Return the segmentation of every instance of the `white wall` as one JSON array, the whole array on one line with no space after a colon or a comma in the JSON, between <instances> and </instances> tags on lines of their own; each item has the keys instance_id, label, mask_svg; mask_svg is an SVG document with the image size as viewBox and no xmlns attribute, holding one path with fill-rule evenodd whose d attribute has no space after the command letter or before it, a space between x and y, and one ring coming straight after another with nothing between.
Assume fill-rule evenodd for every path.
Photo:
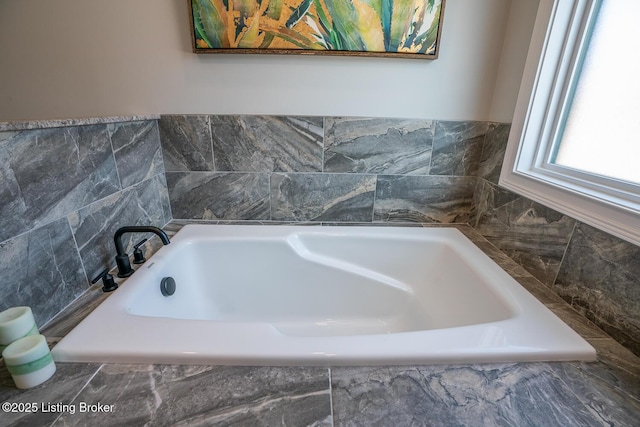
<instances>
[{"instance_id":1,"label":"white wall","mask_svg":"<svg viewBox=\"0 0 640 427\"><path fill-rule=\"evenodd\" d=\"M316 56L235 55L196 55L191 53L187 1L181 0L0 0L0 120L82 117L147 113L207 113L331 115L428 118L456 120L506 118L512 114L518 88L500 87L499 102L494 102L494 91L499 70L519 82L520 75L500 61L512 0L447 0L440 57L437 61L399 59ZM525 32L515 45L525 43L524 56L529 36ZM510 23L511 31L517 33L518 25Z\"/></svg>"},{"instance_id":2,"label":"white wall","mask_svg":"<svg viewBox=\"0 0 640 427\"><path fill-rule=\"evenodd\" d=\"M500 122L511 122L515 107L531 38L540 0L512 0L500 63L498 70L491 112L491 119Z\"/></svg>"}]
</instances>

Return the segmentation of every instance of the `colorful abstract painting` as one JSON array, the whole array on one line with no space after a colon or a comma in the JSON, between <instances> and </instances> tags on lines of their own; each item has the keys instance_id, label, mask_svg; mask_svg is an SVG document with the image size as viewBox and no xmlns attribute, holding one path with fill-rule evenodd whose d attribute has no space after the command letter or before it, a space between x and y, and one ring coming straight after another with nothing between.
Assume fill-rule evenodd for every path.
<instances>
[{"instance_id":1,"label":"colorful abstract painting","mask_svg":"<svg viewBox=\"0 0 640 427\"><path fill-rule=\"evenodd\" d=\"M437 58L444 5L445 0L190 0L192 34L194 53L317 53L417 57L432 59Z\"/></svg>"}]
</instances>

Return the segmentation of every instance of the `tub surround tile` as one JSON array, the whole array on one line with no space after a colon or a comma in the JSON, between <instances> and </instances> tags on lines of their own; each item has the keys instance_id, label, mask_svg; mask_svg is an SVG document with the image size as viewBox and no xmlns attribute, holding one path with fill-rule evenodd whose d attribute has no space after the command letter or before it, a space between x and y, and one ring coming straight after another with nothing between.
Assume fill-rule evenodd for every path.
<instances>
[{"instance_id":1,"label":"tub surround tile","mask_svg":"<svg viewBox=\"0 0 640 427\"><path fill-rule=\"evenodd\" d=\"M433 122L429 120L416 120L361 118L340 118L326 118L326 135L324 153L324 172L331 172L374 173L381 174L429 174L433 136Z\"/></svg>"},{"instance_id":2,"label":"tub surround tile","mask_svg":"<svg viewBox=\"0 0 640 427\"><path fill-rule=\"evenodd\" d=\"M34 220L29 218L27 214L27 207L25 199L21 193L20 184L16 176L12 162L13 155L9 148L10 144L14 144L18 140L26 140L25 136L20 136L18 132L0 132L0 243L31 228Z\"/></svg>"},{"instance_id":3,"label":"tub surround tile","mask_svg":"<svg viewBox=\"0 0 640 427\"><path fill-rule=\"evenodd\" d=\"M283 221L332 221L365 222L371 221L372 217L376 177L371 175L349 174L286 174L276 173L271 176L271 211L272 219Z\"/></svg>"},{"instance_id":4,"label":"tub surround tile","mask_svg":"<svg viewBox=\"0 0 640 427\"><path fill-rule=\"evenodd\" d=\"M156 183L159 192L158 201L160 204L163 212L164 220L165 225L170 222L173 218L173 214L171 208L171 201L170 201L166 174L162 173L155 178L157 179Z\"/></svg>"},{"instance_id":5,"label":"tub surround tile","mask_svg":"<svg viewBox=\"0 0 640 427\"><path fill-rule=\"evenodd\" d=\"M532 276L527 277L516 277L516 280L526 289L541 302L546 305L557 304L569 308L562 298L549 287L545 285L537 279Z\"/></svg>"},{"instance_id":6,"label":"tub surround tile","mask_svg":"<svg viewBox=\"0 0 640 427\"><path fill-rule=\"evenodd\" d=\"M77 209L118 191L120 187L106 125L89 126L25 131L14 133L0 137L0 158L2 162L0 174L3 178L0 190L0 242L37 226L59 218Z\"/></svg>"},{"instance_id":7,"label":"tub surround tile","mask_svg":"<svg viewBox=\"0 0 640 427\"><path fill-rule=\"evenodd\" d=\"M573 219L535 202L502 189L484 180L482 201L477 208L476 228L490 241L511 258L524 267L547 286L551 286L556 278L566 248L576 223Z\"/></svg>"},{"instance_id":8,"label":"tub surround tile","mask_svg":"<svg viewBox=\"0 0 640 427\"><path fill-rule=\"evenodd\" d=\"M477 174L482 151L482 147L488 127L488 122L461 122L439 121L435 124L430 174L435 175L476 176Z\"/></svg>"},{"instance_id":9,"label":"tub surround tile","mask_svg":"<svg viewBox=\"0 0 640 427\"><path fill-rule=\"evenodd\" d=\"M526 269L516 262L511 259L491 242L486 241L484 242L477 242L476 245L485 252L485 254L491 258L495 262L504 270L514 278L530 278L536 280Z\"/></svg>"},{"instance_id":10,"label":"tub surround tile","mask_svg":"<svg viewBox=\"0 0 640 427\"><path fill-rule=\"evenodd\" d=\"M92 118L53 119L47 120L16 121L0 122L0 132L5 131L15 131L35 129L81 126L122 122L153 120L159 119L161 115L155 114L147 114L145 115L115 116Z\"/></svg>"},{"instance_id":11,"label":"tub surround tile","mask_svg":"<svg viewBox=\"0 0 640 427\"><path fill-rule=\"evenodd\" d=\"M470 240L475 244L482 243L488 243L488 241L478 232L473 228L467 224L462 223L460 224L455 224L455 227ZM442 224L433 223L429 224L425 224L424 227L451 227L453 224ZM492 249L497 250L495 247Z\"/></svg>"},{"instance_id":12,"label":"tub surround tile","mask_svg":"<svg viewBox=\"0 0 640 427\"><path fill-rule=\"evenodd\" d=\"M612 425L631 426L636 425L640 417L640 378L628 376L612 370L605 371L602 364L595 364L559 363L554 363L550 365L555 373L572 391L602 425ZM626 382L625 389L630 390L632 395L620 389L620 380Z\"/></svg>"},{"instance_id":13,"label":"tub surround tile","mask_svg":"<svg viewBox=\"0 0 640 427\"><path fill-rule=\"evenodd\" d=\"M126 188L165 172L163 162L157 123L156 121L144 121L140 122L120 123L107 125L110 135L122 188Z\"/></svg>"},{"instance_id":14,"label":"tub surround tile","mask_svg":"<svg viewBox=\"0 0 640 427\"><path fill-rule=\"evenodd\" d=\"M164 159L164 166L166 171L214 171L212 142L208 115L162 115L158 123Z\"/></svg>"},{"instance_id":15,"label":"tub surround tile","mask_svg":"<svg viewBox=\"0 0 640 427\"><path fill-rule=\"evenodd\" d=\"M374 216L374 221L393 221L457 223L465 223L469 221L476 179L472 177L418 176L398 175L379 175L377 182Z\"/></svg>"},{"instance_id":16,"label":"tub surround tile","mask_svg":"<svg viewBox=\"0 0 640 427\"><path fill-rule=\"evenodd\" d=\"M269 174L265 173L204 172L193 173L167 172L167 181L173 216L179 219L192 219L257 220L270 220L269 184Z\"/></svg>"},{"instance_id":17,"label":"tub surround tile","mask_svg":"<svg viewBox=\"0 0 640 427\"><path fill-rule=\"evenodd\" d=\"M102 283L101 281L96 284L91 286L63 310L41 327L39 328L41 333L47 337L48 342L51 340L58 340L65 336L97 307L102 302L112 294L108 293L102 291ZM111 273L114 277L115 281L120 285L124 280L117 277L115 269ZM134 268L138 266L131 264Z\"/></svg>"},{"instance_id":18,"label":"tub surround tile","mask_svg":"<svg viewBox=\"0 0 640 427\"><path fill-rule=\"evenodd\" d=\"M563 298L600 326L610 335L638 354L640 354L640 271L640 248L582 223L577 225L567 249L560 271L553 287Z\"/></svg>"},{"instance_id":19,"label":"tub surround tile","mask_svg":"<svg viewBox=\"0 0 640 427\"><path fill-rule=\"evenodd\" d=\"M584 338L604 338L609 337L596 325L587 319L570 306L565 303L549 303L545 305L565 323Z\"/></svg>"},{"instance_id":20,"label":"tub surround tile","mask_svg":"<svg viewBox=\"0 0 640 427\"><path fill-rule=\"evenodd\" d=\"M125 194L135 194L135 203L129 203L126 214L120 206L116 209L122 217L145 221L151 217L158 218L154 223L162 227L171 217L157 129L154 117L147 121L135 121L131 123L117 123L128 118L92 119L66 122L26 124L30 130L0 132L0 244L7 255L0 263L0 270L8 268L5 260L12 259L18 267L3 275L10 278L5 286L0 287L0 294L7 296L1 300L0 305L30 305L41 327L89 286L85 272L93 273L102 270L100 247L90 248L92 243L98 241L112 241L112 236L85 238L87 234L96 236L108 225L97 221L91 226L85 226L80 234L82 250L78 248L71 223L79 227L78 218L87 211L97 210L106 203ZM113 248L109 247L109 265L113 262ZM51 128L39 128L53 125L61 127Z\"/></svg>"},{"instance_id":21,"label":"tub surround tile","mask_svg":"<svg viewBox=\"0 0 640 427\"><path fill-rule=\"evenodd\" d=\"M494 123L490 124L484 141L478 174L478 176L494 184L498 184L500 174L506 150L509 134L511 128L511 124L499 124Z\"/></svg>"},{"instance_id":22,"label":"tub surround tile","mask_svg":"<svg viewBox=\"0 0 640 427\"><path fill-rule=\"evenodd\" d=\"M640 296L638 259L640 259L640 248L577 221L497 186L510 128L509 124L491 124L485 140L479 171L478 185L474 199L474 209L472 224L487 238L595 324L636 353L640 355Z\"/></svg>"},{"instance_id":23,"label":"tub surround tile","mask_svg":"<svg viewBox=\"0 0 640 427\"><path fill-rule=\"evenodd\" d=\"M323 117L281 116L236 116L215 115L210 117L210 122L216 171L265 172L320 172L322 168Z\"/></svg>"},{"instance_id":24,"label":"tub surround tile","mask_svg":"<svg viewBox=\"0 0 640 427\"><path fill-rule=\"evenodd\" d=\"M482 139L489 126L486 122L436 122L429 120L405 119L324 117L324 142L322 118L289 116L208 115L213 148L214 172L259 173L271 174L268 195L270 205L268 215L262 210L262 186L242 189L234 183L232 190L220 180L214 185L214 175L174 175L174 171L188 172L197 169L189 166L171 167L172 147L165 143L165 134L175 136L174 140L198 140L198 136L188 136L205 128L204 116L162 116L160 127L173 217L178 219L283 221L408 222L469 222L473 199L475 178L471 176L430 176L434 128L439 125L437 173L465 175L477 172ZM229 208L232 199L255 201L256 195L261 201L252 203L247 214L244 201L239 209ZM416 176L418 180L402 182L402 176ZM193 121L189 130L183 130L184 121ZM366 186L377 180L377 188L372 191ZM187 147L186 142L172 143L177 147ZM358 178L339 177L345 173ZM365 187L353 189L353 185Z\"/></svg>"},{"instance_id":25,"label":"tub surround tile","mask_svg":"<svg viewBox=\"0 0 640 427\"><path fill-rule=\"evenodd\" d=\"M56 371L51 379L36 387L26 390L20 390L16 388L10 375L3 362L0 362L0 402L21 403L36 403L39 409L36 413L18 412L2 412L0 418L0 424L4 426L49 426L61 415L56 412L44 412L41 405L49 403L53 405L57 403L70 404L79 391L84 387L101 366L94 364L70 363L56 363Z\"/></svg>"},{"instance_id":26,"label":"tub surround tile","mask_svg":"<svg viewBox=\"0 0 640 427\"><path fill-rule=\"evenodd\" d=\"M574 363L585 369L588 369L590 373L603 379L619 389L623 390L636 400L640 401L640 387L638 386L640 382L640 358L634 354L628 349L610 337L605 338L587 338L587 340L597 351L599 363Z\"/></svg>"},{"instance_id":27,"label":"tub surround tile","mask_svg":"<svg viewBox=\"0 0 640 427\"><path fill-rule=\"evenodd\" d=\"M161 227L165 224L164 210L161 201L160 195L164 190L159 176L122 191L79 210L68 216L89 280L94 277L105 268L112 268L115 264L115 247L113 241L114 234L117 229L126 225L150 225ZM144 238L151 238L152 234L129 233L123 236L123 243L127 252L131 253L132 246Z\"/></svg>"},{"instance_id":28,"label":"tub surround tile","mask_svg":"<svg viewBox=\"0 0 640 427\"><path fill-rule=\"evenodd\" d=\"M452 426L484 425L551 426L601 426L600 422L578 398L566 384L560 381L548 364L536 363L490 365L360 368L332 368L332 392L335 425L409 425Z\"/></svg>"},{"instance_id":29,"label":"tub surround tile","mask_svg":"<svg viewBox=\"0 0 640 427\"><path fill-rule=\"evenodd\" d=\"M326 368L289 368L157 365L153 366L137 365L104 365L75 400L90 403L114 404L114 412L107 417L103 414L63 414L55 425L255 425L300 425L331 426L331 411L328 372Z\"/></svg>"},{"instance_id":30,"label":"tub surround tile","mask_svg":"<svg viewBox=\"0 0 640 427\"><path fill-rule=\"evenodd\" d=\"M0 288L0 312L10 307L26 305L32 308L36 322L40 326L64 308L87 288L87 282L81 261L67 220L63 218L0 244L0 274L3 284Z\"/></svg>"}]
</instances>

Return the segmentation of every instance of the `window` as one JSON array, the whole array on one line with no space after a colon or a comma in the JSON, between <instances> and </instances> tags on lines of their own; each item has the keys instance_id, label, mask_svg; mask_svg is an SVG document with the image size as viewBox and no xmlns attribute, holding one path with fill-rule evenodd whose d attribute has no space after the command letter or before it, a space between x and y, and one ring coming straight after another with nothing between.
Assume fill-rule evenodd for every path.
<instances>
[{"instance_id":1,"label":"window","mask_svg":"<svg viewBox=\"0 0 640 427\"><path fill-rule=\"evenodd\" d=\"M633 243L640 244L640 78L640 64L636 52L640 51L640 2L625 0L541 0L519 95L499 185Z\"/></svg>"}]
</instances>

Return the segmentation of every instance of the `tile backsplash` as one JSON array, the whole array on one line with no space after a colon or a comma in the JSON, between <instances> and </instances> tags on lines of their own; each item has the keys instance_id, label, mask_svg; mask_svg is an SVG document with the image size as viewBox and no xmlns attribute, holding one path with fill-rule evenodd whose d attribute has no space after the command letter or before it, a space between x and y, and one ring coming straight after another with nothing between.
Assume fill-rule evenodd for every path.
<instances>
[{"instance_id":1,"label":"tile backsplash","mask_svg":"<svg viewBox=\"0 0 640 427\"><path fill-rule=\"evenodd\" d=\"M210 115L168 115L137 121L126 120L109 123L72 121L63 127L0 131L0 273L6 278L0 288L0 310L13 305L32 305L40 324L53 316L87 288L89 279L113 261L113 231L123 224L165 225L170 219L264 222L346 222L369 223L404 222L469 223L514 260L624 345L640 355L640 248L620 240L497 186L510 125L477 121L457 122L431 120L334 117Z\"/></svg>"},{"instance_id":2,"label":"tile backsplash","mask_svg":"<svg viewBox=\"0 0 640 427\"><path fill-rule=\"evenodd\" d=\"M162 116L159 124L172 211L174 219L215 220L378 222L399 221L444 222L465 222L469 221L484 135L491 125L485 122L454 122L423 120L370 118L194 115L190 116Z\"/></svg>"},{"instance_id":3,"label":"tile backsplash","mask_svg":"<svg viewBox=\"0 0 640 427\"><path fill-rule=\"evenodd\" d=\"M4 278L0 289L0 310L19 305L31 305L38 325L44 324L88 288L90 280L103 269L114 265L113 232L122 225L145 224L163 226L171 219L157 121L147 120L107 123L76 120L71 126L60 122L43 125L42 129L0 130L0 274Z\"/></svg>"}]
</instances>

